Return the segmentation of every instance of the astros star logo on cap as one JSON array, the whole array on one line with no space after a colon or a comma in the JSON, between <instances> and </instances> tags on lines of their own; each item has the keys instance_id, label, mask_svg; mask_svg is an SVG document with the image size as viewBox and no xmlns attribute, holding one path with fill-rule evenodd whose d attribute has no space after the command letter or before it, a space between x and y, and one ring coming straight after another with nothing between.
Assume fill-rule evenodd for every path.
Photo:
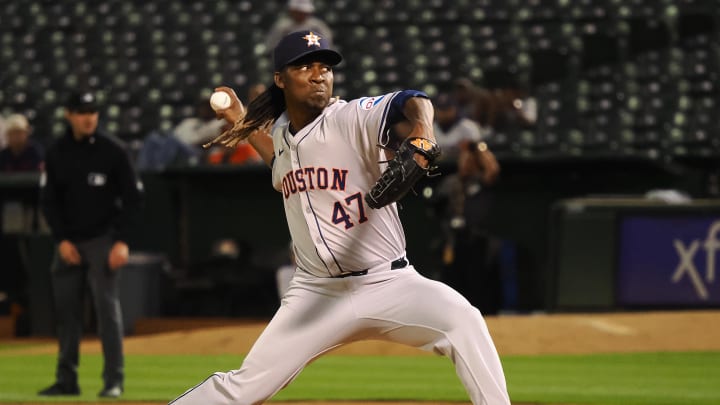
<instances>
[{"instance_id":1,"label":"astros star logo on cap","mask_svg":"<svg viewBox=\"0 0 720 405\"><path fill-rule=\"evenodd\" d=\"M306 35L302 38L308 41L307 46L309 47L314 45L319 46L320 46L320 42L318 41L322 38L321 37L315 34L311 31Z\"/></svg>"}]
</instances>

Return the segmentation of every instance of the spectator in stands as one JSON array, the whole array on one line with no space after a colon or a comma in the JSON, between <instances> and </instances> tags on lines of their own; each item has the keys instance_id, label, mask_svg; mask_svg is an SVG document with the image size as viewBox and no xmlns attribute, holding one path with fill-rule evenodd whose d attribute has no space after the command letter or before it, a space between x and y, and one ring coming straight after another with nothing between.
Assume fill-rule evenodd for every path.
<instances>
[{"instance_id":1,"label":"spectator in stands","mask_svg":"<svg viewBox=\"0 0 720 405\"><path fill-rule=\"evenodd\" d=\"M459 115L476 121L477 100L476 98L477 92L477 88L473 82L468 78L462 77L457 79L453 83L453 97L457 106Z\"/></svg>"},{"instance_id":2,"label":"spectator in stands","mask_svg":"<svg viewBox=\"0 0 720 405\"><path fill-rule=\"evenodd\" d=\"M137 168L141 171L159 171L171 167L180 167L195 166L204 159L205 152L203 145L221 133L224 125L223 121L216 119L215 114L209 104L209 98L205 97L198 99L195 106L195 115L184 118L170 131L153 130L144 138L137 156Z\"/></svg>"},{"instance_id":3,"label":"spectator in stands","mask_svg":"<svg viewBox=\"0 0 720 405\"><path fill-rule=\"evenodd\" d=\"M461 115L457 104L450 94L446 93L441 93L434 99L435 115L434 130L436 139L442 150L441 159L456 161L459 155L461 141L468 142L468 141L479 142L483 139L480 126L477 122Z\"/></svg>"},{"instance_id":4,"label":"spectator in stands","mask_svg":"<svg viewBox=\"0 0 720 405\"><path fill-rule=\"evenodd\" d=\"M72 94L65 105L65 117L69 125L67 133L50 146L47 155L45 172L41 181L41 205L52 234L57 243L57 251L50 271L54 298L59 350L55 383L38 393L43 396L79 395L78 375L79 351L84 315L84 295L87 283L91 290L104 355L103 388L99 393L99 397L116 398L122 395L124 380L123 327L119 296L119 274L129 257L128 239L133 226L137 222L141 201L141 183L135 174L126 151L107 137L98 132L99 110L93 92L81 92Z\"/></svg>"},{"instance_id":5,"label":"spectator in stands","mask_svg":"<svg viewBox=\"0 0 720 405\"><path fill-rule=\"evenodd\" d=\"M42 169L43 161L43 153L41 147L30 138L31 128L27 119L23 114L13 114L6 118L5 126L6 128L5 133L7 141L7 145L4 149L0 150L0 171L8 172L37 171Z\"/></svg>"},{"instance_id":6,"label":"spectator in stands","mask_svg":"<svg viewBox=\"0 0 720 405\"><path fill-rule=\"evenodd\" d=\"M268 32L266 45L268 49L273 49L280 39L292 32L306 30L313 31L327 41L331 47L333 34L332 31L324 21L313 15L315 8L312 0L289 0L287 4L287 13L277 20Z\"/></svg>"},{"instance_id":7,"label":"spectator in stands","mask_svg":"<svg viewBox=\"0 0 720 405\"><path fill-rule=\"evenodd\" d=\"M498 256L500 244L488 229L488 221L492 207L493 196L491 188L498 178L500 167L494 155L484 142L461 141L457 161L457 173L444 177L430 199L434 214L440 218L443 231L444 245L442 256L444 265L443 280L462 294L484 314L493 314L498 312L502 302Z\"/></svg>"},{"instance_id":8,"label":"spectator in stands","mask_svg":"<svg viewBox=\"0 0 720 405\"><path fill-rule=\"evenodd\" d=\"M175 137L185 144L197 148L202 148L203 145L216 137L221 133L225 122L222 120L217 119L214 111L209 104L209 98L203 97L196 102L196 116L187 117L180 121L173 130Z\"/></svg>"},{"instance_id":9,"label":"spectator in stands","mask_svg":"<svg viewBox=\"0 0 720 405\"><path fill-rule=\"evenodd\" d=\"M0 256L1 260L0 281L0 308L4 308L6 303L10 304L8 309L10 313L18 314L23 312L27 300L26 295L27 285L25 260L23 258L24 239L21 234L32 231L32 224L36 221L34 197L24 196L16 199L9 195L0 199ZM11 114L5 121L7 146L0 151L0 172L30 172L40 170L43 162L42 151L39 145L29 139L31 128L25 116L21 114ZM16 317L16 333L26 332L21 325L21 318Z\"/></svg>"},{"instance_id":10,"label":"spectator in stands","mask_svg":"<svg viewBox=\"0 0 720 405\"><path fill-rule=\"evenodd\" d=\"M473 120L479 124L485 137L491 132L495 124L495 119L498 107L492 91L474 84L469 78L461 77L454 81L452 95L458 108L458 112L460 116Z\"/></svg>"},{"instance_id":11,"label":"spectator in stands","mask_svg":"<svg viewBox=\"0 0 720 405\"><path fill-rule=\"evenodd\" d=\"M493 128L497 130L518 129L527 128L534 126L537 119L537 104L535 99L526 90L521 87L507 87L493 90L493 97L496 106L496 110L493 124Z\"/></svg>"}]
</instances>

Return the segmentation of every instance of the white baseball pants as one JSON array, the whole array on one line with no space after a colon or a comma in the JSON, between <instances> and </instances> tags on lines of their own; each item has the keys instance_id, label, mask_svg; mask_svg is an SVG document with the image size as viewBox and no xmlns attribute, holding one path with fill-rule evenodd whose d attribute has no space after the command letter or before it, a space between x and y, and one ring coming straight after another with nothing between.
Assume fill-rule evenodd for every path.
<instances>
[{"instance_id":1,"label":"white baseball pants","mask_svg":"<svg viewBox=\"0 0 720 405\"><path fill-rule=\"evenodd\" d=\"M510 401L500 360L484 320L478 310L470 305L466 299L445 284L425 278L411 266L393 271L387 266L384 270L370 271L368 275L339 278L319 278L297 271L278 311L256 342L238 370L214 374L170 403L172 404L213 405L227 404L246 405L261 404L291 382L309 362L337 346L359 340L370 339L391 341L441 353L449 357L454 364L458 374L474 405L509 405Z\"/></svg>"}]
</instances>

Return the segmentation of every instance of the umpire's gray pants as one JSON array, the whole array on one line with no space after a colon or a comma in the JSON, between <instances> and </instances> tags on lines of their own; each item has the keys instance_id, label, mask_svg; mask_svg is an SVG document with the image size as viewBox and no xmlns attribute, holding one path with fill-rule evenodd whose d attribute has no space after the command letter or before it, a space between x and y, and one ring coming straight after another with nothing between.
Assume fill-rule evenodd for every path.
<instances>
[{"instance_id":1,"label":"umpire's gray pants","mask_svg":"<svg viewBox=\"0 0 720 405\"><path fill-rule=\"evenodd\" d=\"M124 384L124 363L122 342L123 336L123 328L119 296L119 278L120 270L110 271L108 264L108 255L113 243L109 236L102 236L74 244L82 257L82 264L78 266L69 266L62 262L57 252L52 267L52 278L59 347L59 354L56 375L56 382L68 384L76 384L78 380L77 370L79 362L79 348L83 330L83 309L86 279L91 289L97 319L98 333L102 343L104 359L103 379L106 385Z\"/></svg>"}]
</instances>

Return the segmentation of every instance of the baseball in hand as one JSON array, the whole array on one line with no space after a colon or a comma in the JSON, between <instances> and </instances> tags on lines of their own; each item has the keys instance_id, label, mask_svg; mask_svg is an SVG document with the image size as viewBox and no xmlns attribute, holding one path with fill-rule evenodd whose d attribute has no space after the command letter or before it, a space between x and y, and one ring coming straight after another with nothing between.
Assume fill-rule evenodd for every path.
<instances>
[{"instance_id":1,"label":"baseball in hand","mask_svg":"<svg viewBox=\"0 0 720 405\"><path fill-rule=\"evenodd\" d=\"M210 98L210 104L212 108L216 111L225 109L231 106L232 101L229 95L225 92L221 91L217 91L212 94Z\"/></svg>"}]
</instances>

